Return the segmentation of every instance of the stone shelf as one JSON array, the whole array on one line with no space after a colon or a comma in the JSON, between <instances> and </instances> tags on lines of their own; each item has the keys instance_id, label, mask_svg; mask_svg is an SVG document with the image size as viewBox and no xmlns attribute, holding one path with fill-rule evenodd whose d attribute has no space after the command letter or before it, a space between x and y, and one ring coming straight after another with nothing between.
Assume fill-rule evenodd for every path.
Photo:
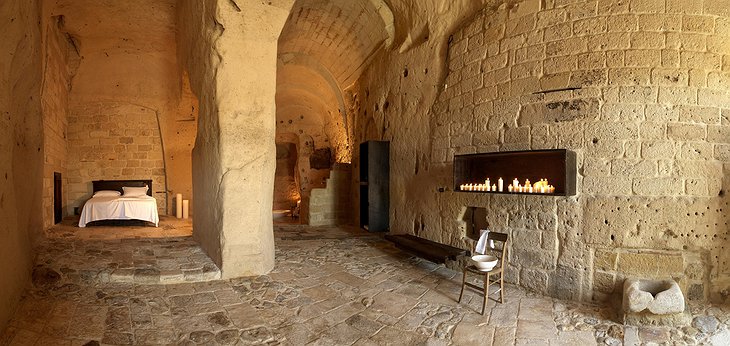
<instances>
[{"instance_id":1,"label":"stone shelf","mask_svg":"<svg viewBox=\"0 0 730 346\"><path fill-rule=\"evenodd\" d=\"M574 152L564 149L553 149L551 150L537 150L455 155L454 160L454 191L472 193L501 194L543 196L571 196L576 194L576 156ZM508 186L515 177L522 183L527 179L534 183L544 178L548 179L549 184L555 187L554 193L540 193L508 192ZM500 176L503 180L503 191L461 191L459 185L483 183L489 177L491 184L496 184Z\"/></svg>"}]
</instances>

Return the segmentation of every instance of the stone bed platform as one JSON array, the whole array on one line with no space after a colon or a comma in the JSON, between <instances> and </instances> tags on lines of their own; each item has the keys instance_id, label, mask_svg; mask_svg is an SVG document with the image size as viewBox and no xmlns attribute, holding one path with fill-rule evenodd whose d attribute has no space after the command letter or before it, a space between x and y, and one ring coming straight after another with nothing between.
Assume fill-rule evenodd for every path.
<instances>
[{"instance_id":1,"label":"stone bed platform","mask_svg":"<svg viewBox=\"0 0 730 346\"><path fill-rule=\"evenodd\" d=\"M466 292L461 305L456 302L461 285L460 273L403 252L379 236L347 228L315 228L303 226L276 227L276 267L269 275L228 280L156 285L82 280L81 273L91 259L107 256L117 248L126 249L134 242L91 241L71 240L41 249L38 265L53 267L55 256L71 256L64 267L74 271L63 277L67 281L43 282L28 289L7 330L0 334L0 345L264 345L586 345L695 344L721 345L730 338L730 307L690 307L694 318L692 326L682 328L660 327L631 327L615 322L616 312L605 306L563 301L534 294L507 284L504 305L490 300L484 315L479 314L482 301L478 293ZM166 240L142 241L143 248L131 254L149 260L151 249L164 256L187 246L188 239L173 238Z\"/></svg>"},{"instance_id":2,"label":"stone bed platform","mask_svg":"<svg viewBox=\"0 0 730 346\"><path fill-rule=\"evenodd\" d=\"M37 250L36 266L34 270L34 280L41 285L69 284L74 285L82 284L86 285L104 283L166 284L190 282L201 282L220 279L221 274L219 269L192 238L192 221L163 216L158 227L140 225L126 226L98 226L82 228L77 227L78 218L68 218L58 225L47 231L46 239Z\"/></svg>"}]
</instances>

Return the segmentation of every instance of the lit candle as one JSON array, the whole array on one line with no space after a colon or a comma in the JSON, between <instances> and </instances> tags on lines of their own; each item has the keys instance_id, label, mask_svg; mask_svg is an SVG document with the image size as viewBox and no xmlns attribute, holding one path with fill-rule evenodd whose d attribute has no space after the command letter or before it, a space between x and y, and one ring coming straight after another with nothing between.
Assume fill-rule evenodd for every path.
<instances>
[{"instance_id":1,"label":"lit candle","mask_svg":"<svg viewBox=\"0 0 730 346\"><path fill-rule=\"evenodd\" d=\"M492 191L497 191L497 187L494 183L492 186ZM501 189L498 191L502 191Z\"/></svg>"},{"instance_id":2,"label":"lit candle","mask_svg":"<svg viewBox=\"0 0 730 346\"><path fill-rule=\"evenodd\" d=\"M545 185L541 185L540 188L540 193L544 193L546 192L545 189Z\"/></svg>"},{"instance_id":3,"label":"lit candle","mask_svg":"<svg viewBox=\"0 0 730 346\"><path fill-rule=\"evenodd\" d=\"M491 191L491 186L488 182L486 185L486 191Z\"/></svg>"},{"instance_id":4,"label":"lit candle","mask_svg":"<svg viewBox=\"0 0 730 346\"><path fill-rule=\"evenodd\" d=\"M487 187L487 189L488 191L490 186L491 188L491 183L489 178L487 178L485 182L485 183Z\"/></svg>"},{"instance_id":5,"label":"lit candle","mask_svg":"<svg viewBox=\"0 0 730 346\"><path fill-rule=\"evenodd\" d=\"M522 193L524 191L524 187L522 185L518 185L518 192Z\"/></svg>"},{"instance_id":6,"label":"lit candle","mask_svg":"<svg viewBox=\"0 0 730 346\"><path fill-rule=\"evenodd\" d=\"M182 203L183 213L182 211L183 219L188 219L189 217L189 200L183 200Z\"/></svg>"},{"instance_id":7,"label":"lit candle","mask_svg":"<svg viewBox=\"0 0 730 346\"><path fill-rule=\"evenodd\" d=\"M460 190L463 191L465 190L465 185L463 184L460 185Z\"/></svg>"},{"instance_id":8,"label":"lit candle","mask_svg":"<svg viewBox=\"0 0 730 346\"><path fill-rule=\"evenodd\" d=\"M513 192L513 188L514 189L512 184L511 183L508 187L508 191L511 192Z\"/></svg>"},{"instance_id":9,"label":"lit candle","mask_svg":"<svg viewBox=\"0 0 730 346\"><path fill-rule=\"evenodd\" d=\"M513 183L513 184L516 189L519 185L519 180L516 178L514 178Z\"/></svg>"},{"instance_id":10,"label":"lit candle","mask_svg":"<svg viewBox=\"0 0 730 346\"><path fill-rule=\"evenodd\" d=\"M183 214L183 205L182 194L178 193L177 195L176 193L176 217L178 218L182 218Z\"/></svg>"},{"instance_id":11,"label":"lit candle","mask_svg":"<svg viewBox=\"0 0 730 346\"><path fill-rule=\"evenodd\" d=\"M500 177L498 180L498 188L499 192L503 192L503 179Z\"/></svg>"},{"instance_id":12,"label":"lit candle","mask_svg":"<svg viewBox=\"0 0 730 346\"><path fill-rule=\"evenodd\" d=\"M531 193L533 193L533 187L531 186L528 187L528 192Z\"/></svg>"},{"instance_id":13,"label":"lit candle","mask_svg":"<svg viewBox=\"0 0 730 346\"><path fill-rule=\"evenodd\" d=\"M525 186L529 187L531 184L529 179L526 179L525 184Z\"/></svg>"}]
</instances>

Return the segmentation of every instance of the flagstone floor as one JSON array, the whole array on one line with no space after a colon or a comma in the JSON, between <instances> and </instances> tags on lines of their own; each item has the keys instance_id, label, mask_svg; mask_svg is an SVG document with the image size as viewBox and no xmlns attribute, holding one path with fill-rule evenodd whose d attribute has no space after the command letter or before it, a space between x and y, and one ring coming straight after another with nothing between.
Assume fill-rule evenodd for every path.
<instances>
[{"instance_id":1,"label":"flagstone floor","mask_svg":"<svg viewBox=\"0 0 730 346\"><path fill-rule=\"evenodd\" d=\"M160 223L171 238L156 239L153 229L142 227L124 229L122 238L111 229L79 230L67 225L51 231L46 242L40 249L33 284L27 291L9 327L0 336L1 345L405 345L591 345L730 344L730 307L693 307L695 325L682 328L654 327L631 327L618 324L611 308L557 300L533 294L507 284L505 304L489 301L487 312L480 316L481 298L477 293L466 293L461 304L457 303L461 277L459 273L402 252L378 236L350 228L317 228L294 225L276 225L276 267L269 275L229 280L194 275L210 261L190 238L190 221L172 219ZM157 272L181 270L181 283L171 283L153 275ZM113 280L115 270L133 269L124 280ZM186 277L185 270L197 270Z\"/></svg>"}]
</instances>

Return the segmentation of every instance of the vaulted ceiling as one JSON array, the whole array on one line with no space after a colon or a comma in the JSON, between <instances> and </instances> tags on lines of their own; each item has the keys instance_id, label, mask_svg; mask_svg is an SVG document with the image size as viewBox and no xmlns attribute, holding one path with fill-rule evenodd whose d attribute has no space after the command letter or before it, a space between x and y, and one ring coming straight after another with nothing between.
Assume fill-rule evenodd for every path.
<instances>
[{"instance_id":1,"label":"vaulted ceiling","mask_svg":"<svg viewBox=\"0 0 730 346\"><path fill-rule=\"evenodd\" d=\"M310 129L308 134L314 137L319 146L332 146L338 158L347 141L347 127L343 92L355 82L378 49L387 47L393 42L393 17L387 5L381 0L297 0L279 39L279 59L277 99L277 119L280 132L298 133L304 127ZM319 134L313 132L311 125L317 123L324 125Z\"/></svg>"}]
</instances>

